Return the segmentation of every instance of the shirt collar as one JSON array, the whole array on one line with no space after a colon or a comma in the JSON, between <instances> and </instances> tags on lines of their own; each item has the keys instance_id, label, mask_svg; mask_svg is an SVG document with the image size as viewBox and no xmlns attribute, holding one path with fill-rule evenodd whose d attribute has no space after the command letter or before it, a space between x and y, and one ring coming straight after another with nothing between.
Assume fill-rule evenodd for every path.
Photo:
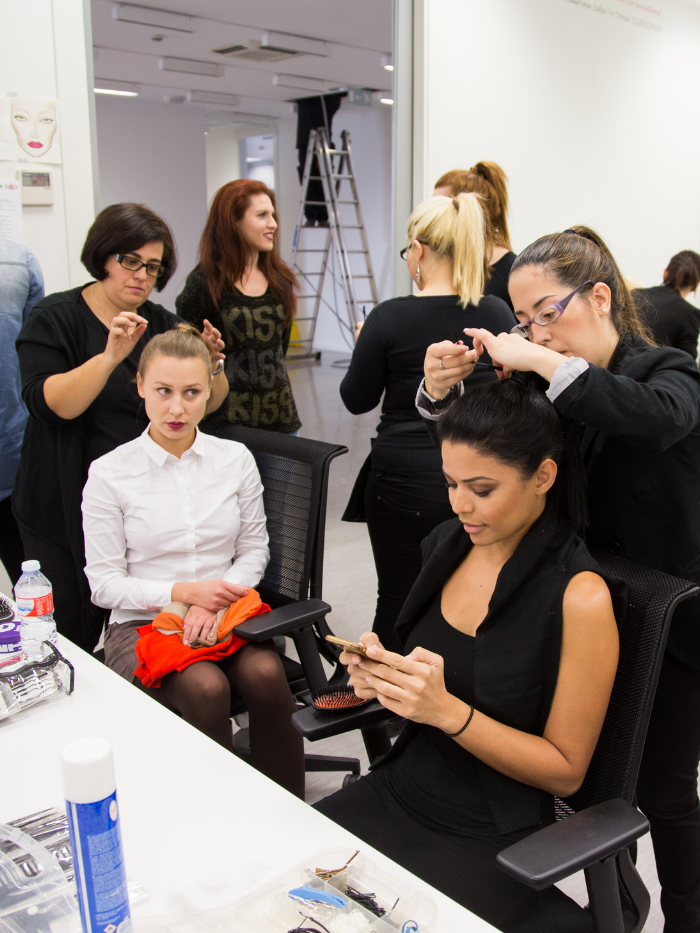
<instances>
[{"instance_id":1,"label":"shirt collar","mask_svg":"<svg viewBox=\"0 0 700 933\"><path fill-rule=\"evenodd\" d=\"M150 423L141 436L141 445L148 456L159 466L163 466L168 458L175 460L177 459L154 441L149 435ZM194 443L187 453L191 451L200 456L206 456L207 452L206 436L196 428L196 434Z\"/></svg>"}]
</instances>

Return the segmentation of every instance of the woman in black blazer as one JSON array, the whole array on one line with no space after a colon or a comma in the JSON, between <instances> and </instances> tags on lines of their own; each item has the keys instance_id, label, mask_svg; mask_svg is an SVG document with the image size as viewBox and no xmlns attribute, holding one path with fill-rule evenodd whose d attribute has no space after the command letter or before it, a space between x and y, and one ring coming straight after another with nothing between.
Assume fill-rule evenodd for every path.
<instances>
[{"instance_id":1,"label":"woman in black blazer","mask_svg":"<svg viewBox=\"0 0 700 933\"><path fill-rule=\"evenodd\" d=\"M438 402L423 402L438 417L483 348L502 368L505 377L515 370L536 372L549 383L547 394L562 415L583 424L582 448L588 476L589 524L586 543L662 571L700 583L700 372L687 353L668 347L653 347L614 259L601 239L586 227L579 227L541 238L521 253L512 270L509 286L519 322L519 334L467 330L477 348L470 353L447 341L430 347L426 359L426 390ZM650 821L667 933L700 929L700 810L698 806L697 773L700 754L700 602L696 598L680 606L674 616L651 719L637 788L639 805Z\"/></svg>"}]
</instances>

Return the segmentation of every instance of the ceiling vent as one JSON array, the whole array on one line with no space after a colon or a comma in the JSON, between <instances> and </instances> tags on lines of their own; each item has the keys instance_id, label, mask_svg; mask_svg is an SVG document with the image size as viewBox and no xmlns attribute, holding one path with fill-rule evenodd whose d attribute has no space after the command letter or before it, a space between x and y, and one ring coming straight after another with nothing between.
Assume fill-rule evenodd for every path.
<instances>
[{"instance_id":1,"label":"ceiling vent","mask_svg":"<svg viewBox=\"0 0 700 933\"><path fill-rule=\"evenodd\" d=\"M329 54L328 44L322 41L300 36L294 36L281 33L266 32L262 34L260 39L248 39L244 43L213 50L217 54L224 55L228 57L258 62L275 62L303 55L312 55L326 58Z\"/></svg>"},{"instance_id":2,"label":"ceiling vent","mask_svg":"<svg viewBox=\"0 0 700 933\"><path fill-rule=\"evenodd\" d=\"M247 45L238 45L212 50L217 54L224 55L231 58L257 62L276 62L306 54L302 52L270 46L264 46L254 40L250 40Z\"/></svg>"}]
</instances>

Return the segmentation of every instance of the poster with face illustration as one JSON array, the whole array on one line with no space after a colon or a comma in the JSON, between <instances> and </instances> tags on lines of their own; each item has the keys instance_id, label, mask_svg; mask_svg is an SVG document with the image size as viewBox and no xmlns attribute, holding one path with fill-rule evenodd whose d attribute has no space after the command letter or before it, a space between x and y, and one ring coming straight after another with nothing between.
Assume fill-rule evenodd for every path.
<instances>
[{"instance_id":1,"label":"poster with face illustration","mask_svg":"<svg viewBox=\"0 0 700 933\"><path fill-rule=\"evenodd\" d=\"M61 163L61 157L57 102L55 98L19 96L0 98L0 160L27 161L34 163Z\"/></svg>"}]
</instances>

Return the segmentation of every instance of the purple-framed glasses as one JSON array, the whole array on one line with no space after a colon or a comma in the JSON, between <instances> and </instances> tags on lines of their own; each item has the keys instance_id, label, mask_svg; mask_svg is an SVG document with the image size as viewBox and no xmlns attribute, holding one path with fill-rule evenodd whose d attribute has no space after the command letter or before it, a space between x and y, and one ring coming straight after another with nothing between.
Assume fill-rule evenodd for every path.
<instances>
[{"instance_id":1,"label":"purple-framed glasses","mask_svg":"<svg viewBox=\"0 0 700 933\"><path fill-rule=\"evenodd\" d=\"M593 285L593 280L588 280L573 290L573 291L560 301L540 310L532 320L522 321L511 329L510 333L517 334L525 339L529 339L532 329L532 324L535 323L544 326L551 324L561 316L572 299L577 293L588 286Z\"/></svg>"}]
</instances>

